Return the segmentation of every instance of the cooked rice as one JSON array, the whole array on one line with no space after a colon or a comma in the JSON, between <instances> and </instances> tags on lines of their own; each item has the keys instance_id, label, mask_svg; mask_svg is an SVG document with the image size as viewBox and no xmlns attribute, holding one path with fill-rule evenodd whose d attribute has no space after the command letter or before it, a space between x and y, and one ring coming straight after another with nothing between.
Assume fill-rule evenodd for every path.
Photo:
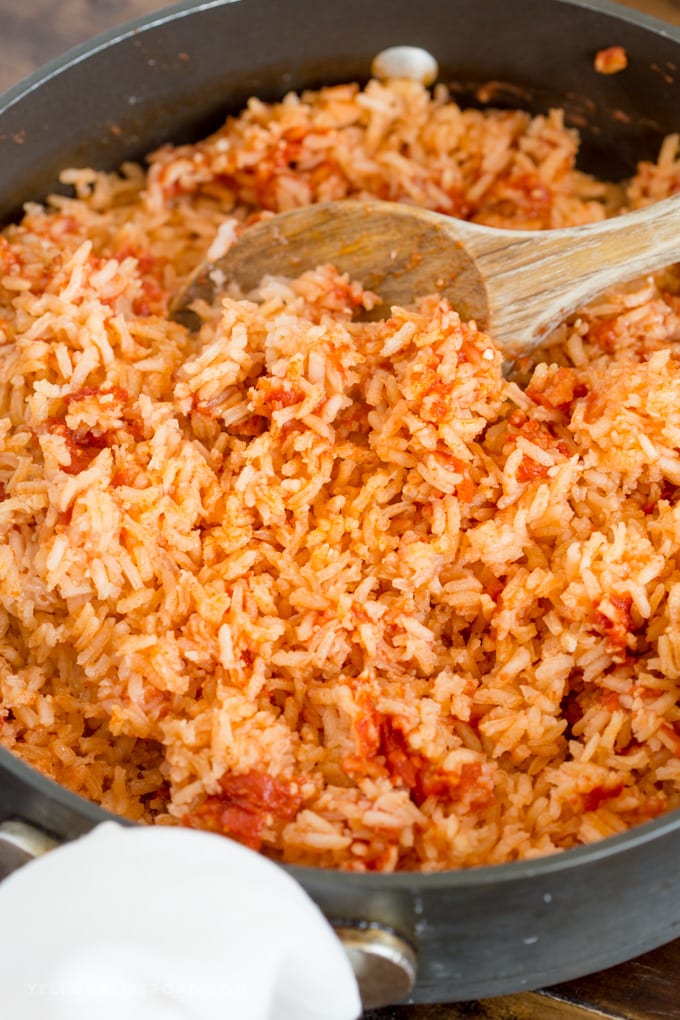
<instances>
[{"instance_id":1,"label":"cooked rice","mask_svg":"<svg viewBox=\"0 0 680 1020\"><path fill-rule=\"evenodd\" d=\"M433 296L376 324L356 318L372 297L328 266L291 281L265 280L249 301L230 295L218 309L202 309L203 326L196 337L168 318L169 299L207 250L216 258L256 216L315 201L363 194L409 202L495 226L550 228L590 221L680 190L679 138L667 139L657 164L643 164L626 189L596 181L574 169L578 140L557 111L534 119L521 112L461 111L439 87L433 95L412 82L330 88L268 105L256 100L204 143L155 152L148 174L131 165L112 175L72 169L63 175L78 197L54 196L0 236L0 692L2 744L70 789L134 820L214 828L286 861L357 870L446 869L535 857L617 833L680 805L680 364L680 275L675 268L610 292L558 329L549 347L505 381L494 342Z\"/></svg>"}]
</instances>

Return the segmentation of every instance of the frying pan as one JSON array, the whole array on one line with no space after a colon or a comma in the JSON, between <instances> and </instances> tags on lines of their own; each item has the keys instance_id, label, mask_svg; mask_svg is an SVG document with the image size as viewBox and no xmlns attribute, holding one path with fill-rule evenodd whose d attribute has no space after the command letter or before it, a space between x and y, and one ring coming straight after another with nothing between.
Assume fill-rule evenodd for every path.
<instances>
[{"instance_id":1,"label":"frying pan","mask_svg":"<svg viewBox=\"0 0 680 1020\"><path fill-rule=\"evenodd\" d=\"M582 133L581 167L616 180L631 173L638 159L655 157L663 135L677 129L680 106L680 30L609 3L585 0L374 0L369 7L364 0L215 0L207 3L185 3L123 27L67 54L9 92L0 102L0 218L18 216L22 203L56 189L59 169L76 164L112 169L127 159L139 158L166 140L189 141L202 136L253 95L272 100L292 89L367 77L372 57L390 44L422 45L438 59L441 77L461 101L542 111L559 104ZM404 998L415 1002L464 1000L550 985L618 963L680 935L680 811L613 838L543 859L441 874L350 874L297 867L289 869L332 921L374 966L377 983L366 1001L384 1004ZM16 818L57 840L74 839L111 815L57 786L0 748L0 822ZM611 45L624 46L630 65L624 74L601 76L592 71L595 51ZM27 856L5 832L0 843L0 863L7 872Z\"/></svg>"}]
</instances>

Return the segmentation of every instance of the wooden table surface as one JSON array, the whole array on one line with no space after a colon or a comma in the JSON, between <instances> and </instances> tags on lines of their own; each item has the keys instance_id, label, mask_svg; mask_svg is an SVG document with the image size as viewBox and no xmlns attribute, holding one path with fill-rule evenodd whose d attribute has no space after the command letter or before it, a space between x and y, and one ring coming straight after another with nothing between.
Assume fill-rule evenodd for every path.
<instances>
[{"instance_id":1,"label":"wooden table surface","mask_svg":"<svg viewBox=\"0 0 680 1020\"><path fill-rule=\"evenodd\" d=\"M366 1020L525 1020L680 1020L680 939L624 965L548 990L461 1004L394 1007L366 1014ZM156 11L166 4L157 0L0 0L0 91L71 46L126 20ZM625 0L629 5L680 25L680 0Z\"/></svg>"}]
</instances>

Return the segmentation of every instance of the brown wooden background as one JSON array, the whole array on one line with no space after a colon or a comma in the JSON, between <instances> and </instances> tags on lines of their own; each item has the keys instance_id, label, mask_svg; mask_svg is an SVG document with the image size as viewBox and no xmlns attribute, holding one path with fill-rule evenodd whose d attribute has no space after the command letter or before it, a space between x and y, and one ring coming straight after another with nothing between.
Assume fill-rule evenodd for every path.
<instances>
[{"instance_id":1,"label":"brown wooden background","mask_svg":"<svg viewBox=\"0 0 680 1020\"><path fill-rule=\"evenodd\" d=\"M679 940L629 963L549 991L529 993L464 1004L400 1007L371 1013L370 1020L599 1020L680 1020L680 944ZM166 4L157 0L0 0L0 92L64 50L128 19L156 11ZM630 6L680 24L680 0L625 0ZM311 4L332 0L310 0Z\"/></svg>"}]
</instances>

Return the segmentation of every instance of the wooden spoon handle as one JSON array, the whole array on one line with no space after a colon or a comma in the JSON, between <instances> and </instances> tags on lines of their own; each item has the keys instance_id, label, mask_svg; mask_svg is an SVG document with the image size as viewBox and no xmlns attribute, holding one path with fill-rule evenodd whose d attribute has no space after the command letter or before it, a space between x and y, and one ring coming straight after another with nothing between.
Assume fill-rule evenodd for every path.
<instances>
[{"instance_id":1,"label":"wooden spoon handle","mask_svg":"<svg viewBox=\"0 0 680 1020\"><path fill-rule=\"evenodd\" d=\"M474 260L486 285L489 309L488 328L492 336L502 338L509 355L534 346L567 315L610 288L680 260L680 193L647 207L600 222L561 230L534 232L490 230L466 223L452 225L451 235L464 244Z\"/></svg>"}]
</instances>

